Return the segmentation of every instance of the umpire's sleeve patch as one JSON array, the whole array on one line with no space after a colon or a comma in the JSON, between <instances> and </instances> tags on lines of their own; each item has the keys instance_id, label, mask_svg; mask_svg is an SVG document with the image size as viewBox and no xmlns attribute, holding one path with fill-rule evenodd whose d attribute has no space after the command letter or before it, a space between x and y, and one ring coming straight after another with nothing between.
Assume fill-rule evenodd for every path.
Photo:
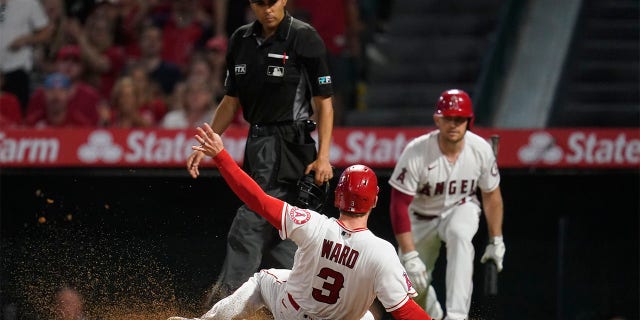
<instances>
[{"instance_id":1,"label":"umpire's sleeve patch","mask_svg":"<svg viewBox=\"0 0 640 320\"><path fill-rule=\"evenodd\" d=\"M311 213L306 209L304 209L296 207L292 207L289 211L289 215L291 220L296 224L300 225L305 223L309 221L311 217Z\"/></svg>"}]
</instances>

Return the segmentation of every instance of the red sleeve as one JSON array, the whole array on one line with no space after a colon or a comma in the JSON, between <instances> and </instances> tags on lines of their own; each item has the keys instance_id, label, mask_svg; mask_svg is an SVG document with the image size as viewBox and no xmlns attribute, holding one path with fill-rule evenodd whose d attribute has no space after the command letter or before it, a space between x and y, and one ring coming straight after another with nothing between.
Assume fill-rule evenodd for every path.
<instances>
[{"instance_id":1,"label":"red sleeve","mask_svg":"<svg viewBox=\"0 0 640 320\"><path fill-rule=\"evenodd\" d=\"M433 320L413 299L409 299L403 306L391 312L394 319L401 320Z\"/></svg>"},{"instance_id":2,"label":"red sleeve","mask_svg":"<svg viewBox=\"0 0 640 320\"><path fill-rule=\"evenodd\" d=\"M255 181L241 169L227 152L223 149L214 159L219 170L225 180L229 186L234 192L249 208L263 217L270 223L279 230L282 228L281 223L282 210L284 202L265 193Z\"/></svg>"},{"instance_id":3,"label":"red sleeve","mask_svg":"<svg viewBox=\"0 0 640 320\"><path fill-rule=\"evenodd\" d=\"M411 230L411 226L408 213L408 208L410 204L413 199L413 196L403 193L395 188L391 187L390 210L390 216L394 233L394 234L398 234L408 232Z\"/></svg>"}]
</instances>

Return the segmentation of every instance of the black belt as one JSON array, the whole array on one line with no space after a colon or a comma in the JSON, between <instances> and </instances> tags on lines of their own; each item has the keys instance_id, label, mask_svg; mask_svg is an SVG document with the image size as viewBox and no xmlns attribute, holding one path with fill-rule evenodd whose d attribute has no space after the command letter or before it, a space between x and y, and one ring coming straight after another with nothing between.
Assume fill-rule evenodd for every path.
<instances>
[{"instance_id":1,"label":"black belt","mask_svg":"<svg viewBox=\"0 0 640 320\"><path fill-rule=\"evenodd\" d=\"M266 123L260 123L252 124L250 128L251 134L253 136L263 136L278 135L284 132L299 132L300 129L304 129L304 131L308 133L314 131L316 128L316 122L311 120L298 120L294 121L285 121Z\"/></svg>"},{"instance_id":2,"label":"black belt","mask_svg":"<svg viewBox=\"0 0 640 320\"><path fill-rule=\"evenodd\" d=\"M416 217L419 220L430 221L434 219L440 217L437 215L430 216L422 215L414 211L413 213Z\"/></svg>"}]
</instances>

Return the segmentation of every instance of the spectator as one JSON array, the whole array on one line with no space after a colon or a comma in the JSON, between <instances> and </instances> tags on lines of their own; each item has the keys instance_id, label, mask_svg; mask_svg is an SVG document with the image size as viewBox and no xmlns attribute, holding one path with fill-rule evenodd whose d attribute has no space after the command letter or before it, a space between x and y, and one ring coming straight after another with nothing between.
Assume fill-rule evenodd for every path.
<instances>
[{"instance_id":1,"label":"spectator","mask_svg":"<svg viewBox=\"0 0 640 320\"><path fill-rule=\"evenodd\" d=\"M333 99L334 109L334 124L342 124L345 112L355 107L355 97L356 69L360 55L360 45L359 36L362 25L359 19L357 0L327 0L323 1L311 0L289 0L287 4L294 16L309 23L317 30L327 47L328 59L335 90Z\"/></svg>"},{"instance_id":2,"label":"spectator","mask_svg":"<svg viewBox=\"0 0 640 320\"><path fill-rule=\"evenodd\" d=\"M203 46L204 28L204 23L197 13L202 10L199 6L198 0L173 0L168 20L162 23L163 37L163 47L162 56L164 60L175 64L182 69L186 68L190 57L198 48Z\"/></svg>"},{"instance_id":3,"label":"spectator","mask_svg":"<svg viewBox=\"0 0 640 320\"><path fill-rule=\"evenodd\" d=\"M146 109L150 110L153 114L154 123L158 125L167 113L167 105L159 85L150 78L143 65L137 64L130 69L126 75L131 77L135 86L136 94L139 97L142 104Z\"/></svg>"},{"instance_id":4,"label":"spectator","mask_svg":"<svg viewBox=\"0 0 640 320\"><path fill-rule=\"evenodd\" d=\"M207 85L200 83L187 83L184 95L184 99L182 108L176 109L166 114L162 122L162 127L171 129L182 128L193 128L210 121L213 117L215 101L213 97L213 93Z\"/></svg>"},{"instance_id":5,"label":"spectator","mask_svg":"<svg viewBox=\"0 0 640 320\"><path fill-rule=\"evenodd\" d=\"M54 320L86 320L84 308L84 300L81 294L76 289L66 286L57 290L55 294L53 312L54 316Z\"/></svg>"},{"instance_id":6,"label":"spectator","mask_svg":"<svg viewBox=\"0 0 640 320\"><path fill-rule=\"evenodd\" d=\"M223 89L217 86L221 86L220 80L215 79L213 73L214 66L210 62L206 55L201 52L197 52L190 57L189 65L186 70L185 79L175 86L172 98L172 109L180 109L184 101L185 88L190 84L194 84L206 86L211 90L215 98L221 91Z\"/></svg>"},{"instance_id":7,"label":"spectator","mask_svg":"<svg viewBox=\"0 0 640 320\"><path fill-rule=\"evenodd\" d=\"M30 73L33 67L33 46L44 43L50 39L53 28L39 0L0 0L0 70L5 76L4 90L13 94L18 98L22 108L26 110L31 89Z\"/></svg>"},{"instance_id":8,"label":"spectator","mask_svg":"<svg viewBox=\"0 0 640 320\"><path fill-rule=\"evenodd\" d=\"M87 79L88 83L97 88L103 97L109 97L114 83L121 74L125 65L126 57L123 48L115 44L113 32L114 28L109 19L103 16L99 16L93 12L88 18L85 26L80 25L76 20L70 22L67 29L79 47L84 63L85 61Z\"/></svg>"},{"instance_id":9,"label":"spectator","mask_svg":"<svg viewBox=\"0 0 640 320\"><path fill-rule=\"evenodd\" d=\"M94 126L95 124L87 115L82 113L77 110L70 110L69 105L71 90L71 80L65 75L61 73L54 73L47 76L44 81L44 108L45 114L44 118L35 123L33 127L40 128L51 128Z\"/></svg>"},{"instance_id":10,"label":"spectator","mask_svg":"<svg viewBox=\"0 0 640 320\"><path fill-rule=\"evenodd\" d=\"M161 55L163 46L162 35L162 30L154 25L150 24L143 27L140 33L139 48L140 54L135 63L142 65L151 79L158 83L162 91L163 96L168 99L173 92L176 84L183 79L183 75L178 66L163 59Z\"/></svg>"},{"instance_id":11,"label":"spectator","mask_svg":"<svg viewBox=\"0 0 640 320\"><path fill-rule=\"evenodd\" d=\"M35 47L34 58L34 69L36 72L34 80L38 83L42 81L44 76L50 73L55 72L57 55L58 51L70 41L69 36L64 29L69 19L66 14L63 0L41 0L45 11L52 26L52 35L50 40Z\"/></svg>"},{"instance_id":12,"label":"spectator","mask_svg":"<svg viewBox=\"0 0 640 320\"><path fill-rule=\"evenodd\" d=\"M21 109L20 104L16 96L11 93L0 90L0 128L5 128L16 127L22 124L22 113ZM3 81L3 76L0 71L0 88L2 87Z\"/></svg>"},{"instance_id":13,"label":"spectator","mask_svg":"<svg viewBox=\"0 0 640 320\"><path fill-rule=\"evenodd\" d=\"M216 37L207 41L206 45L205 56L212 68L211 77L213 82L212 86L216 97L219 101L221 99L224 93L224 88L223 84L225 73L225 56L227 49L227 39Z\"/></svg>"},{"instance_id":14,"label":"spectator","mask_svg":"<svg viewBox=\"0 0 640 320\"><path fill-rule=\"evenodd\" d=\"M125 128L151 127L157 125L164 115L162 105L153 101L145 101L145 97L139 94L139 89L136 85L134 78L131 76L126 76L119 79L114 87L111 100L111 107L112 113L108 120L109 125L114 127Z\"/></svg>"},{"instance_id":15,"label":"spectator","mask_svg":"<svg viewBox=\"0 0 640 320\"><path fill-rule=\"evenodd\" d=\"M211 4L215 11L214 16L216 17L214 35L220 37L228 38L233 32L243 25L252 21L255 17L249 5L249 1L219 0L210 0L216 3Z\"/></svg>"},{"instance_id":16,"label":"spectator","mask_svg":"<svg viewBox=\"0 0 640 320\"><path fill-rule=\"evenodd\" d=\"M116 35L115 42L125 48L126 56L136 56L140 39L140 30L146 25L152 24L149 15L151 1L129 0L117 0L114 6L116 11L115 16Z\"/></svg>"},{"instance_id":17,"label":"spectator","mask_svg":"<svg viewBox=\"0 0 640 320\"><path fill-rule=\"evenodd\" d=\"M98 125L100 119L99 114L104 106L104 100L97 90L83 81L82 77L84 70L84 66L81 55L80 48L75 45L68 45L61 48L58 52L56 58L55 71L65 75L71 80L71 86L69 90L69 100L68 105L70 112L82 114L88 118L92 125ZM29 103L25 117L25 124L30 125L34 125L46 118L46 100L44 88L39 88L34 91L30 98Z\"/></svg>"}]
</instances>

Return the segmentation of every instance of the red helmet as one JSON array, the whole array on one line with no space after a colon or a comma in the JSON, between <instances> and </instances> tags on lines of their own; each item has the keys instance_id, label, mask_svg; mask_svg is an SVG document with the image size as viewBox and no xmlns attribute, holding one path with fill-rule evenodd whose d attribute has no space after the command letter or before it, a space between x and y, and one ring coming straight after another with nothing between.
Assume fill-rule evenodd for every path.
<instances>
[{"instance_id":1,"label":"red helmet","mask_svg":"<svg viewBox=\"0 0 640 320\"><path fill-rule=\"evenodd\" d=\"M437 108L434 115L439 116L448 116L469 118L469 129L473 122L474 118L472 102L469 96L465 91L457 89L451 89L442 93L437 103Z\"/></svg>"},{"instance_id":2,"label":"red helmet","mask_svg":"<svg viewBox=\"0 0 640 320\"><path fill-rule=\"evenodd\" d=\"M376 176L372 169L363 165L353 165L344 170L340 177L335 190L335 200L334 205L338 208L343 211L354 213L365 213L375 206L376 202L376 197L378 193L379 189Z\"/></svg>"}]
</instances>

